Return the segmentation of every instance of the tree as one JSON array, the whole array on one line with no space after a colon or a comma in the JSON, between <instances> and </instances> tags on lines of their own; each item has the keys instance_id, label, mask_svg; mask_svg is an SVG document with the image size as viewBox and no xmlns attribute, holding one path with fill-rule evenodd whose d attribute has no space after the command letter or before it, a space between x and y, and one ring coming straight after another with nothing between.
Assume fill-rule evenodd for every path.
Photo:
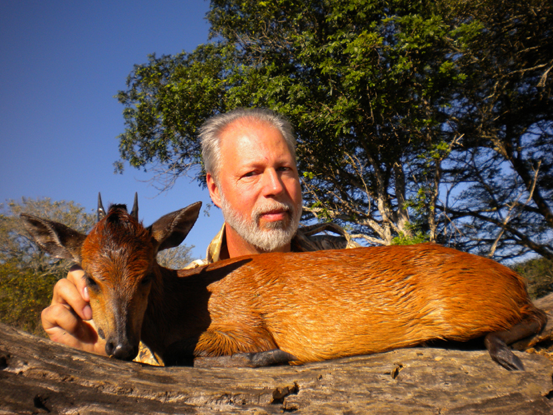
<instances>
[{"instance_id":1,"label":"tree","mask_svg":"<svg viewBox=\"0 0 553 415\"><path fill-rule=\"evenodd\" d=\"M533 258L514 264L512 268L526 279L527 283L527 288L529 295L533 300L544 296L549 293L553 292L553 262L550 261L544 258Z\"/></svg>"},{"instance_id":2,"label":"tree","mask_svg":"<svg viewBox=\"0 0 553 415\"><path fill-rule=\"evenodd\" d=\"M40 326L40 312L50 304L54 284L61 278L65 276L72 263L67 260L59 260L48 256L33 243L18 215L26 213L57 221L85 233L91 228L95 221L95 216L85 212L84 208L72 202L61 201L55 202L48 198L40 199L23 198L20 202L10 200L0 206L0 320L5 323L13 325L36 334L42 334Z\"/></svg>"},{"instance_id":3,"label":"tree","mask_svg":"<svg viewBox=\"0 0 553 415\"><path fill-rule=\"evenodd\" d=\"M50 304L54 285L59 279L65 277L73 262L66 260L58 260L47 255L33 242L19 217L20 213L27 213L62 223L82 233L87 233L96 224L96 215L85 212L84 208L71 201L53 201L49 198L39 199L23 198L20 202L10 200L0 206L0 321L39 335L43 334L40 324L40 312ZM158 260L161 264L170 268L179 269L191 262L190 246L183 245L176 248L163 251L158 254Z\"/></svg>"},{"instance_id":4,"label":"tree","mask_svg":"<svg viewBox=\"0 0 553 415\"><path fill-rule=\"evenodd\" d=\"M86 213L83 207L70 201L53 201L49 198L35 199L23 197L20 202L10 200L0 206L0 262L4 263L11 262L20 267L30 269L37 274L56 274L67 271L71 263L67 261L52 258L39 249L31 238L19 217L20 213L25 213L45 218L62 223L82 233L87 233L94 224L96 219L95 215Z\"/></svg>"},{"instance_id":5,"label":"tree","mask_svg":"<svg viewBox=\"0 0 553 415\"><path fill-rule=\"evenodd\" d=\"M184 173L204 182L196 130L208 116L238 107L266 106L285 114L296 128L306 208L320 220L336 220L370 244L388 244L403 240L428 240L451 244L470 250L478 249L474 237L465 228L472 225L461 202L473 206L461 191L471 191L475 173L462 168L480 131L469 128L473 114L484 109L478 98L487 90L481 88L482 81L493 72L496 59L509 63L514 57L512 48L494 48L494 22L508 26L506 17L518 18L516 14L551 10L545 1L534 1L534 8L506 7L512 3L447 1L427 2L346 0L297 2L292 0L260 1L213 0L208 18L211 23L211 42L189 53L157 58L153 54L147 64L136 66L128 78L127 89L117 95L125 109L126 131L119 137L121 160L116 166L121 171L124 160L139 168L153 168L165 189ZM503 224L489 220L490 228L477 227L486 232L487 239L477 239L490 247ZM482 180L498 189L504 188L498 167ZM535 33L520 34L550 40L550 29L544 24ZM509 249L504 231L493 252ZM490 208L484 202L475 204L475 213L481 215ZM486 41L491 52L480 56L479 45ZM551 174L551 163L541 162L542 173ZM493 12L504 9L503 18L492 19ZM537 247L529 243L515 254ZM517 231L529 238L528 227ZM543 152L551 140L544 136ZM521 112L530 103L520 103ZM497 56L486 61L493 50ZM474 168L482 172L475 160ZM544 84L551 88L546 76ZM528 203L528 211L536 208Z\"/></svg>"},{"instance_id":6,"label":"tree","mask_svg":"<svg viewBox=\"0 0 553 415\"><path fill-rule=\"evenodd\" d=\"M351 1L302 3L290 1L264 2L213 1L209 18L212 24L212 37L223 40L198 47L193 53L159 58L151 56L148 65L137 65L128 80L128 90L119 93L118 98L125 106L126 132L120 136L121 157L135 167L144 167L151 164L165 175L166 185L201 162L195 130L208 116L240 106L268 106L286 114L297 128L299 159L307 191L305 197L309 210L320 217L348 222L367 241L389 245L395 235L412 233L407 206L410 190L405 178L412 173L407 161L431 149L435 141L439 115L430 110L443 99L437 92L455 80L456 75L445 54L445 34L450 30L422 6L412 6L407 2L395 2L396 19L389 19L388 3L382 2ZM425 13L425 17L410 17L415 12ZM202 171L194 170L197 178L202 180ZM405 26L405 33L398 37L400 26ZM425 77L418 73L433 74Z\"/></svg>"},{"instance_id":7,"label":"tree","mask_svg":"<svg viewBox=\"0 0 553 415\"><path fill-rule=\"evenodd\" d=\"M512 257L531 251L553 260L553 213L551 203L553 198L553 93L550 72L553 67L553 32L553 11L551 2L531 0L527 1L503 1L453 2L458 19L477 22L482 28L466 42L463 50L458 50L459 58L456 64L469 76L456 93L457 102L449 116L450 124L463 137L450 160L449 180L452 185L462 188L443 209L463 234L462 246L466 249L501 257Z\"/></svg>"},{"instance_id":8,"label":"tree","mask_svg":"<svg viewBox=\"0 0 553 415\"><path fill-rule=\"evenodd\" d=\"M193 259L191 255L191 250L195 247L193 246L181 245L181 246L161 251L158 253L157 258L158 263L162 266L173 269L181 269L185 267L192 262Z\"/></svg>"}]
</instances>

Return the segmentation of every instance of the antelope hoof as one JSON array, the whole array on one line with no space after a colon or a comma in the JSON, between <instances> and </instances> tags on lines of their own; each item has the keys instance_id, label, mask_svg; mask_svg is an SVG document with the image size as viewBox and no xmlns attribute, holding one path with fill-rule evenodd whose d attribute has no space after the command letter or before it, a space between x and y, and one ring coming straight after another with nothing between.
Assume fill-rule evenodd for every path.
<instances>
[{"instance_id":1,"label":"antelope hoof","mask_svg":"<svg viewBox=\"0 0 553 415\"><path fill-rule=\"evenodd\" d=\"M524 366L522 362L510 349L505 343L505 342L492 335L488 335L485 339L485 343L489 353L492 359L500 365L508 370L516 371L517 370L523 371L525 370Z\"/></svg>"},{"instance_id":2,"label":"antelope hoof","mask_svg":"<svg viewBox=\"0 0 553 415\"><path fill-rule=\"evenodd\" d=\"M507 349L503 349L498 351L495 355L491 355L492 359L502 366L508 370L517 371L517 370L526 371L522 362L511 350Z\"/></svg>"}]
</instances>

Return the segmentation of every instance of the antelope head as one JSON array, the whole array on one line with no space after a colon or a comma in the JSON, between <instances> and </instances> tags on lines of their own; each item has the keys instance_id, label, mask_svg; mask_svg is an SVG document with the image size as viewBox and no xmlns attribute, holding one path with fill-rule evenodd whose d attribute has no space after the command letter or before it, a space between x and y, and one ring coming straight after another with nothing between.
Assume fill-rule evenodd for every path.
<instances>
[{"instance_id":1,"label":"antelope head","mask_svg":"<svg viewBox=\"0 0 553 415\"><path fill-rule=\"evenodd\" d=\"M62 224L26 214L21 215L27 229L37 244L45 251L57 258L70 259L79 264L85 272L86 288L89 293L94 322L100 336L106 340L105 350L107 355L129 361L136 357L141 336L142 324L148 304L148 298L154 284L160 284L161 275L156 259L157 253L162 250L178 246L185 238L197 219L201 206L201 201L166 215L147 228L139 222L137 197L136 193L132 211L128 213L125 205L111 205L107 211L104 210L100 195L98 199L98 222L86 236Z\"/></svg>"}]
</instances>

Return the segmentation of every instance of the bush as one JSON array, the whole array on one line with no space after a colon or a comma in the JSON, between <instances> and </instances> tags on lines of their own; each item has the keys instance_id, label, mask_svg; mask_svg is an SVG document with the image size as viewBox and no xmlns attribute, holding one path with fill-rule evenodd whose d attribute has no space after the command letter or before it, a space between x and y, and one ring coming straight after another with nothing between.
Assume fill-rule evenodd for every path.
<instances>
[{"instance_id":1,"label":"bush","mask_svg":"<svg viewBox=\"0 0 553 415\"><path fill-rule=\"evenodd\" d=\"M40 315L42 310L50 304L54 285L58 280L66 275L69 268L72 264L70 260L60 260L50 257L38 248L30 238L19 217L20 213L27 213L63 223L85 234L95 222L95 215L85 213L84 208L72 202L60 201L52 201L48 198L40 199L23 198L20 202L10 200L0 206L0 321L37 335L45 336L40 324Z\"/></svg>"},{"instance_id":2,"label":"bush","mask_svg":"<svg viewBox=\"0 0 553 415\"><path fill-rule=\"evenodd\" d=\"M21 202L9 201L0 205L0 322L11 325L36 335L46 336L41 326L40 317L42 310L50 305L54 286L59 279L64 278L73 263L69 260L59 260L51 257L37 247L28 234L19 215L23 212L62 223L82 233L87 233L96 221L95 215L86 213L82 207L70 201L52 201L48 198L38 199L23 198ZM182 245L175 248L161 252L158 259L161 264L174 269L182 268L191 261L190 253L191 247Z\"/></svg>"},{"instance_id":3,"label":"bush","mask_svg":"<svg viewBox=\"0 0 553 415\"><path fill-rule=\"evenodd\" d=\"M40 312L50 304L54 285L65 274L55 275L50 274L42 275L36 275L32 269L21 269L16 264L10 263L0 264L0 321L39 336L46 336L40 324Z\"/></svg>"},{"instance_id":4,"label":"bush","mask_svg":"<svg viewBox=\"0 0 553 415\"><path fill-rule=\"evenodd\" d=\"M527 281L529 294L532 299L536 299L544 296L553 291L553 263L545 258L534 258L515 265L512 267L516 272L525 277Z\"/></svg>"}]
</instances>

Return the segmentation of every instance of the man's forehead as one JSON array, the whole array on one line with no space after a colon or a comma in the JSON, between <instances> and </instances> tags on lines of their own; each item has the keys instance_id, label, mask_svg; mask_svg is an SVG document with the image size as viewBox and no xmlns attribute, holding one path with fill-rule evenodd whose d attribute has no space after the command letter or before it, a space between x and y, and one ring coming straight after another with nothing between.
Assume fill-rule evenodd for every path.
<instances>
[{"instance_id":1,"label":"man's forehead","mask_svg":"<svg viewBox=\"0 0 553 415\"><path fill-rule=\"evenodd\" d=\"M238 124L233 123L219 135L221 139L220 148L225 153L230 149L235 147L239 143L244 140L249 141L253 144L258 144L263 145L267 144L271 146L278 143L278 145L285 145L292 154L293 152L289 147L287 142L279 129L268 122L264 121L251 121Z\"/></svg>"},{"instance_id":2,"label":"man's forehead","mask_svg":"<svg viewBox=\"0 0 553 415\"><path fill-rule=\"evenodd\" d=\"M278 129L268 121L255 119L251 118L241 118L236 120L231 123L222 131L221 136L233 135L237 135L262 128L268 128L273 129L278 131Z\"/></svg>"},{"instance_id":3,"label":"man's forehead","mask_svg":"<svg viewBox=\"0 0 553 415\"><path fill-rule=\"evenodd\" d=\"M295 163L295 153L283 135L279 128L275 127L270 121L247 118L236 120L227 126L220 135L220 143L219 162L228 166L229 163L237 168L239 164L244 169L246 165L255 164L259 164L267 161L267 154L271 154L273 158L278 154L279 164L286 164Z\"/></svg>"}]
</instances>

